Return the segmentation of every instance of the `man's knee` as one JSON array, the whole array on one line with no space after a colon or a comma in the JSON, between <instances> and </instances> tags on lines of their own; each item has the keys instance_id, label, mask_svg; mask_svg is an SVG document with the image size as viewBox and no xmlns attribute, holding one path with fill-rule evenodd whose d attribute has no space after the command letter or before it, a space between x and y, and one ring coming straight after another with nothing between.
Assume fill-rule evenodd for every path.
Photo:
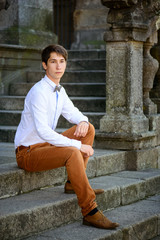
<instances>
[{"instance_id":1,"label":"man's knee","mask_svg":"<svg viewBox=\"0 0 160 240\"><path fill-rule=\"evenodd\" d=\"M69 147L68 150L68 154L66 164L68 163L68 164L70 163L74 165L75 163L76 165L76 166L83 164L84 164L83 158L80 150L74 147Z\"/></svg>"},{"instance_id":2,"label":"man's knee","mask_svg":"<svg viewBox=\"0 0 160 240\"><path fill-rule=\"evenodd\" d=\"M68 158L73 157L73 160L77 155L77 157L81 154L80 150L75 147L68 147L67 150L67 156L70 157Z\"/></svg>"}]
</instances>

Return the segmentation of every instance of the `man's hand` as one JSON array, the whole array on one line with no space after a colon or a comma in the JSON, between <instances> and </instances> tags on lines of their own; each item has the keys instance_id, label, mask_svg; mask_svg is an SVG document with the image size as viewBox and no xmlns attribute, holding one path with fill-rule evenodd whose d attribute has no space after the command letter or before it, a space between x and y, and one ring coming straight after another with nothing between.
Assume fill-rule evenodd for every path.
<instances>
[{"instance_id":1,"label":"man's hand","mask_svg":"<svg viewBox=\"0 0 160 240\"><path fill-rule=\"evenodd\" d=\"M88 131L89 125L88 123L83 121L84 122L80 122L77 126L74 134L76 137L85 137Z\"/></svg>"},{"instance_id":2,"label":"man's hand","mask_svg":"<svg viewBox=\"0 0 160 240\"><path fill-rule=\"evenodd\" d=\"M84 155L86 156L84 157L89 157L93 155L94 154L94 150L93 149L90 145L82 144L81 147L80 151L83 153L86 153Z\"/></svg>"}]
</instances>

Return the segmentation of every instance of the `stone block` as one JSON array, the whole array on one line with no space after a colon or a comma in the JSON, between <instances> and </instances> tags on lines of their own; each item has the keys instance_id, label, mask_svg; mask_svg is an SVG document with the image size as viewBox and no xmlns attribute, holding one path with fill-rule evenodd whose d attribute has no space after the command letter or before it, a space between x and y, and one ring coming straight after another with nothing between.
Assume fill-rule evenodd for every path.
<instances>
[{"instance_id":1,"label":"stone block","mask_svg":"<svg viewBox=\"0 0 160 240\"><path fill-rule=\"evenodd\" d=\"M0 42L3 43L28 46L43 47L54 42L55 44L57 41L57 36L53 32L53 23L52 19L53 15L53 2L48 0L46 1L40 0L35 4L35 0L28 1L20 0L22 1L13 0L11 6L7 9L6 13L3 13L3 19L4 25L0 24L0 29L1 33Z\"/></svg>"},{"instance_id":2,"label":"stone block","mask_svg":"<svg viewBox=\"0 0 160 240\"><path fill-rule=\"evenodd\" d=\"M78 29L85 30L83 29L90 30L101 29L105 30L106 22L106 17L107 9L100 8L98 12L97 9L91 8L93 9L85 9L75 10L74 14L74 18L75 30L80 30Z\"/></svg>"},{"instance_id":3,"label":"stone block","mask_svg":"<svg viewBox=\"0 0 160 240\"><path fill-rule=\"evenodd\" d=\"M1 165L0 174L0 198L8 197L14 195L35 190L35 189L39 189L63 183L65 179L65 168L60 168L47 171L33 173L24 171L25 170L18 169L17 164L15 163L9 163L11 164L7 164Z\"/></svg>"},{"instance_id":4,"label":"stone block","mask_svg":"<svg viewBox=\"0 0 160 240\"><path fill-rule=\"evenodd\" d=\"M20 175L24 174L23 173L23 172L21 169L18 174L16 168L12 170L9 171L7 175L4 172L5 169L2 166L0 172L1 173L0 184L0 198L5 197L7 197L18 194L20 192L21 186L21 182Z\"/></svg>"},{"instance_id":5,"label":"stone block","mask_svg":"<svg viewBox=\"0 0 160 240\"><path fill-rule=\"evenodd\" d=\"M118 152L118 150L116 155L116 151L108 151L109 154L107 156L105 155L100 157L96 157L97 167L96 176L100 176L115 172L121 171L125 170L126 166L126 156L124 151L120 152Z\"/></svg>"},{"instance_id":6,"label":"stone block","mask_svg":"<svg viewBox=\"0 0 160 240\"><path fill-rule=\"evenodd\" d=\"M135 224L130 227L123 229L123 239L126 240L136 240L138 239L143 240L147 240L152 238L156 236L157 234L157 217L153 217L149 219L138 223L139 224Z\"/></svg>"},{"instance_id":7,"label":"stone block","mask_svg":"<svg viewBox=\"0 0 160 240\"><path fill-rule=\"evenodd\" d=\"M32 193L28 199L25 198L25 194L21 195L21 199L19 203L20 205L16 204L16 209L13 211L23 210L18 215L14 214L10 214L10 215L6 217L5 221L1 221L1 236L3 240L10 239L14 239L26 236L32 233L44 231L44 230L57 227L68 222L77 220L81 216L80 209L77 204L76 198L68 197L70 198L66 201L58 192L47 189L42 195L37 192ZM1 218L2 220L4 216L4 212L11 211L11 206L8 206L8 210L2 212ZM36 203L34 208L31 207L36 199ZM40 204L45 202L46 200L46 204ZM53 202L53 197L54 199L55 202Z\"/></svg>"},{"instance_id":8,"label":"stone block","mask_svg":"<svg viewBox=\"0 0 160 240\"><path fill-rule=\"evenodd\" d=\"M101 210L106 210L114 208L120 206L121 202L121 194L120 189L119 187L115 187L115 188L106 189L108 190L103 193L104 194L98 195L96 196L96 200L98 205Z\"/></svg>"},{"instance_id":9,"label":"stone block","mask_svg":"<svg viewBox=\"0 0 160 240\"><path fill-rule=\"evenodd\" d=\"M57 168L59 169L54 169L47 171L31 173L29 172L23 171L23 173L21 177L21 192L26 192L31 191L36 189L40 189L42 188L51 186L61 184L64 182L65 176L65 168Z\"/></svg>"},{"instance_id":10,"label":"stone block","mask_svg":"<svg viewBox=\"0 0 160 240\"><path fill-rule=\"evenodd\" d=\"M153 195L160 192L160 177L158 176L154 176L156 177L152 177L148 179L146 179L146 196Z\"/></svg>"},{"instance_id":11,"label":"stone block","mask_svg":"<svg viewBox=\"0 0 160 240\"><path fill-rule=\"evenodd\" d=\"M85 49L105 49L105 43L103 40L104 31L106 30L106 18L108 13L108 9L103 6L102 6L100 2L96 0L96 1L81 0L76 2L76 8L74 12L74 30L75 41L72 45L72 49L80 49L78 48Z\"/></svg>"},{"instance_id":12,"label":"stone block","mask_svg":"<svg viewBox=\"0 0 160 240\"><path fill-rule=\"evenodd\" d=\"M141 181L141 182L134 184L122 187L121 188L121 197L122 197L121 201L122 205L126 205L139 200L145 198L146 194L146 185L144 181Z\"/></svg>"},{"instance_id":13,"label":"stone block","mask_svg":"<svg viewBox=\"0 0 160 240\"><path fill-rule=\"evenodd\" d=\"M151 168L157 168L158 164L158 149L156 148L151 148L149 149L138 150L132 151L128 151L127 154L127 169L130 170L137 170Z\"/></svg>"}]
</instances>

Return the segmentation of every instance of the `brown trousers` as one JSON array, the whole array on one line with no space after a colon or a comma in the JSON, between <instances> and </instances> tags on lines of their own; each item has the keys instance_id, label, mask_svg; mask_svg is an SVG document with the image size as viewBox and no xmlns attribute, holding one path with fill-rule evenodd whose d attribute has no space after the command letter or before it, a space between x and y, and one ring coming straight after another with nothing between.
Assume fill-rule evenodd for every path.
<instances>
[{"instance_id":1,"label":"brown trousers","mask_svg":"<svg viewBox=\"0 0 160 240\"><path fill-rule=\"evenodd\" d=\"M17 152L16 157L18 166L26 171L35 172L43 171L57 168L65 166L67 170L68 175L68 179L69 179L76 194L78 199L78 203L81 208L83 216L87 215L90 211L94 209L97 205L95 201L95 194L89 183L87 176L85 171L87 166L88 161L89 157L85 158L81 152L77 148L73 147L57 147L52 145L48 143L42 143L38 144L32 145L27 148L27 147ZM83 144L87 144L92 146L94 140L95 130L92 124L90 124L88 132L85 137L75 137L74 134L76 126L74 126L61 134L71 139L75 139L80 140Z\"/></svg>"}]
</instances>

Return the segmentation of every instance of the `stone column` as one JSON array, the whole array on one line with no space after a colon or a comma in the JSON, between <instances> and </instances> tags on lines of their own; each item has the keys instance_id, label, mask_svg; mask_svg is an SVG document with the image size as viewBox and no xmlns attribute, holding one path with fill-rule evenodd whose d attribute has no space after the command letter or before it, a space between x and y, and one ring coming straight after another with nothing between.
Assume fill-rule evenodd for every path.
<instances>
[{"instance_id":1,"label":"stone column","mask_svg":"<svg viewBox=\"0 0 160 240\"><path fill-rule=\"evenodd\" d=\"M158 17L155 14L154 10L155 4L154 6L155 1L131 0L120 0L118 1L102 0L102 2L105 6L110 8L107 21L110 25L110 29L105 33L104 38L106 42L106 112L105 116L101 119L100 124L101 137L107 139L105 142L106 147L129 149L138 148L142 148L146 143L149 140L152 146L155 144L155 135L149 131L149 119L144 115L143 110L143 50L144 44L153 33L153 30L156 31L155 25Z\"/></svg>"},{"instance_id":2,"label":"stone column","mask_svg":"<svg viewBox=\"0 0 160 240\"><path fill-rule=\"evenodd\" d=\"M144 116L143 111L142 95L143 57L143 42L127 41L129 42L122 41L117 42L107 42L106 47L106 115L101 119L100 124L100 130L104 132L113 133L124 133L129 135L136 133L144 132L148 130L148 119Z\"/></svg>"}]
</instances>

